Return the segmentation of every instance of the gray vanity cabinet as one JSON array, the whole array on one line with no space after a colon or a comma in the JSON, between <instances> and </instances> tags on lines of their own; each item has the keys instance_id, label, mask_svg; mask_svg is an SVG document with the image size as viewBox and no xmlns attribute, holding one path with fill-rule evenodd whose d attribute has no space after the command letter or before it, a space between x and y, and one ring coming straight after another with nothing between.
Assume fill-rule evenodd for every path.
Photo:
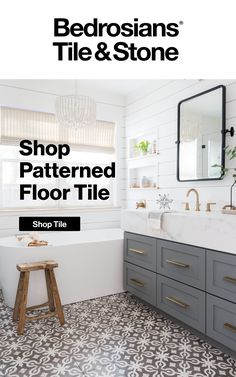
<instances>
[{"instance_id":1,"label":"gray vanity cabinet","mask_svg":"<svg viewBox=\"0 0 236 377\"><path fill-rule=\"evenodd\" d=\"M207 294L207 335L212 338L230 348L236 351L236 305L230 302L219 298L209 294Z\"/></svg>"},{"instance_id":2,"label":"gray vanity cabinet","mask_svg":"<svg viewBox=\"0 0 236 377\"><path fill-rule=\"evenodd\" d=\"M125 246L124 251L125 255L124 256L125 261L132 263L136 265L147 269L156 272L156 240L155 238L129 233L125 233L125 239L124 237Z\"/></svg>"},{"instance_id":3,"label":"gray vanity cabinet","mask_svg":"<svg viewBox=\"0 0 236 377\"><path fill-rule=\"evenodd\" d=\"M129 233L125 233L124 244L125 242L124 253L124 258L125 262L124 267L124 285L126 289L138 297L155 306L156 306L156 240L155 238Z\"/></svg>"},{"instance_id":4,"label":"gray vanity cabinet","mask_svg":"<svg viewBox=\"0 0 236 377\"><path fill-rule=\"evenodd\" d=\"M236 256L234 255L207 250L207 285L206 290L210 293L236 303Z\"/></svg>"},{"instance_id":5,"label":"gray vanity cabinet","mask_svg":"<svg viewBox=\"0 0 236 377\"><path fill-rule=\"evenodd\" d=\"M165 277L158 275L157 282L157 290L158 294L157 299L157 307L199 331L204 332L205 330L205 293L199 290Z\"/></svg>"},{"instance_id":6,"label":"gray vanity cabinet","mask_svg":"<svg viewBox=\"0 0 236 377\"><path fill-rule=\"evenodd\" d=\"M126 289L138 297L151 304L156 306L156 273L150 271L132 264L126 262L124 269L124 277Z\"/></svg>"},{"instance_id":7,"label":"gray vanity cabinet","mask_svg":"<svg viewBox=\"0 0 236 377\"><path fill-rule=\"evenodd\" d=\"M205 290L205 249L197 247L167 241L163 240L158 240L157 245L157 272L165 276L170 277L176 280L197 288Z\"/></svg>"},{"instance_id":8,"label":"gray vanity cabinet","mask_svg":"<svg viewBox=\"0 0 236 377\"><path fill-rule=\"evenodd\" d=\"M124 261L124 277L125 288L133 294L195 329L224 345L235 352L236 348L236 255L215 251L171 241L163 240L152 237L125 232Z\"/></svg>"}]
</instances>

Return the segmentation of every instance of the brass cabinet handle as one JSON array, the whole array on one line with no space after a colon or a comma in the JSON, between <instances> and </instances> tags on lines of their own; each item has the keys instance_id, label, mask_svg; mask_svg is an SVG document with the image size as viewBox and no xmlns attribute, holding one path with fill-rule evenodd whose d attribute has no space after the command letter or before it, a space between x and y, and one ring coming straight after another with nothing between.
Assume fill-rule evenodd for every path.
<instances>
[{"instance_id":1,"label":"brass cabinet handle","mask_svg":"<svg viewBox=\"0 0 236 377\"><path fill-rule=\"evenodd\" d=\"M131 282L137 286L142 287L144 287L144 283L143 283L140 281L136 279L132 278L128 280L132 281Z\"/></svg>"},{"instance_id":2,"label":"brass cabinet handle","mask_svg":"<svg viewBox=\"0 0 236 377\"><path fill-rule=\"evenodd\" d=\"M144 251L132 248L130 248L127 250L138 254L146 255L145 254L145 252Z\"/></svg>"},{"instance_id":3,"label":"brass cabinet handle","mask_svg":"<svg viewBox=\"0 0 236 377\"><path fill-rule=\"evenodd\" d=\"M177 261L166 259L166 262L173 265L184 268L189 268L190 266L191 265L187 264Z\"/></svg>"},{"instance_id":4,"label":"brass cabinet handle","mask_svg":"<svg viewBox=\"0 0 236 377\"><path fill-rule=\"evenodd\" d=\"M174 297L170 296L166 296L165 299L173 303L174 303L182 308L187 309L190 305L183 302L179 300Z\"/></svg>"},{"instance_id":5,"label":"brass cabinet handle","mask_svg":"<svg viewBox=\"0 0 236 377\"><path fill-rule=\"evenodd\" d=\"M236 278L235 278L228 276L224 276L224 278L223 279L228 282L230 282L236 284Z\"/></svg>"},{"instance_id":6,"label":"brass cabinet handle","mask_svg":"<svg viewBox=\"0 0 236 377\"><path fill-rule=\"evenodd\" d=\"M232 332L236 332L236 326L233 325L229 323L224 323L224 327L227 329L231 330Z\"/></svg>"}]
</instances>

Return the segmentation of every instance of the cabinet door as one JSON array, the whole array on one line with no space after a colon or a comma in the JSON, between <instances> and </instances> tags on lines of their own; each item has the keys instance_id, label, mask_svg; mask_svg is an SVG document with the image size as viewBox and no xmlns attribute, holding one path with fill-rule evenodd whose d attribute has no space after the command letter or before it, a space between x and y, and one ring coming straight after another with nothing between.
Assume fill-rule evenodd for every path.
<instances>
[{"instance_id":1,"label":"cabinet door","mask_svg":"<svg viewBox=\"0 0 236 377\"><path fill-rule=\"evenodd\" d=\"M126 262L124 265L124 281L125 289L132 293L138 297L155 306L156 304L156 273L147 270Z\"/></svg>"},{"instance_id":2,"label":"cabinet door","mask_svg":"<svg viewBox=\"0 0 236 377\"><path fill-rule=\"evenodd\" d=\"M184 283L200 289L205 289L205 249L200 248L186 245L178 243L161 240L157 240L157 272L165 276L170 277Z\"/></svg>"},{"instance_id":3,"label":"cabinet door","mask_svg":"<svg viewBox=\"0 0 236 377\"><path fill-rule=\"evenodd\" d=\"M214 296L207 294L207 335L228 347L236 351L236 304L227 301Z\"/></svg>"},{"instance_id":4,"label":"cabinet door","mask_svg":"<svg viewBox=\"0 0 236 377\"><path fill-rule=\"evenodd\" d=\"M197 289L190 287L178 282L168 278L158 275L157 280L157 307L174 317L187 324L195 329L204 333L205 331L205 293Z\"/></svg>"},{"instance_id":5,"label":"cabinet door","mask_svg":"<svg viewBox=\"0 0 236 377\"><path fill-rule=\"evenodd\" d=\"M151 237L144 236L126 232L124 242L124 257L125 261L132 263L138 266L143 267L152 271L156 271L156 239Z\"/></svg>"},{"instance_id":6,"label":"cabinet door","mask_svg":"<svg viewBox=\"0 0 236 377\"><path fill-rule=\"evenodd\" d=\"M236 303L236 255L232 255L215 251L207 250L207 291L215 295L231 301Z\"/></svg>"}]
</instances>

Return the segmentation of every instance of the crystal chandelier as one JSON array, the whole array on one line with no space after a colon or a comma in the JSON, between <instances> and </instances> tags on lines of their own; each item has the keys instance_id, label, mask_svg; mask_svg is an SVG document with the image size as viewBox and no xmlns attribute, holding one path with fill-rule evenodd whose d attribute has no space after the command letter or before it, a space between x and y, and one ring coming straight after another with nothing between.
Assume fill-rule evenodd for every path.
<instances>
[{"instance_id":1,"label":"crystal chandelier","mask_svg":"<svg viewBox=\"0 0 236 377\"><path fill-rule=\"evenodd\" d=\"M60 96L56 98L55 105L55 113L58 123L63 126L75 130L84 127L91 127L95 126L96 120L96 103L91 97L77 94L77 82L75 79L75 95L70 95Z\"/></svg>"}]
</instances>

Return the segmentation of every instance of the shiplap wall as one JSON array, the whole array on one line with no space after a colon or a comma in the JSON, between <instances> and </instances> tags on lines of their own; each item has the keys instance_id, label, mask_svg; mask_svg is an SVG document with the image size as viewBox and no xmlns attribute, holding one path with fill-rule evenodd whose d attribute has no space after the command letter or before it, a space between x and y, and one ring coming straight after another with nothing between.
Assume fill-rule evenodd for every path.
<instances>
[{"instance_id":1,"label":"shiplap wall","mask_svg":"<svg viewBox=\"0 0 236 377\"><path fill-rule=\"evenodd\" d=\"M74 89L72 84L71 88L67 80L64 85L63 80L50 80L50 90L48 90L49 84L46 80L14 80L0 80L0 105L5 106L21 108L32 110L50 112L54 112L55 95L49 93L58 92L62 94L71 94ZM113 209L98 209L62 211L41 211L36 209L35 211L12 211L8 212L4 211L0 212L0 237L17 233L18 227L19 216L61 216L81 216L81 226L82 230L88 229L109 228L120 227L120 208ZM116 95L111 95L87 93L82 94L93 94L97 104L97 118L104 120L111 121L116 123L116 150L117 154L116 158L117 162L116 175L117 179L116 206L124 206L125 192L125 136L124 113L124 97ZM66 86L66 91L63 92L63 85Z\"/></svg>"},{"instance_id":2,"label":"shiplap wall","mask_svg":"<svg viewBox=\"0 0 236 377\"><path fill-rule=\"evenodd\" d=\"M217 181L178 182L176 178L176 166L177 154L175 142L177 138L177 106L179 101L220 84L226 85L226 127L233 125L236 129L236 80L169 80L157 81L153 80L140 91L129 95L126 100L126 135L127 157L128 155L128 141L130 137L144 133L156 131L158 136L158 147L160 154L158 157L158 180L159 190L131 190L127 189L126 202L126 208L135 208L135 202L140 199L147 199L147 207L158 209L156 202L159 193L168 193L170 197L174 200L172 207L174 209L183 209L183 202L186 201L186 193L188 189L193 187L197 188L200 194L201 209L205 211L205 206L208 201L217 203L214 209L219 210L224 205L229 203L229 188L232 183L232 177L226 176L223 180ZM227 137L226 145L235 145L236 137ZM227 166L233 166L233 162L226 161ZM195 199L193 196L189 201L192 206ZM236 191L234 204L236 205Z\"/></svg>"}]
</instances>

